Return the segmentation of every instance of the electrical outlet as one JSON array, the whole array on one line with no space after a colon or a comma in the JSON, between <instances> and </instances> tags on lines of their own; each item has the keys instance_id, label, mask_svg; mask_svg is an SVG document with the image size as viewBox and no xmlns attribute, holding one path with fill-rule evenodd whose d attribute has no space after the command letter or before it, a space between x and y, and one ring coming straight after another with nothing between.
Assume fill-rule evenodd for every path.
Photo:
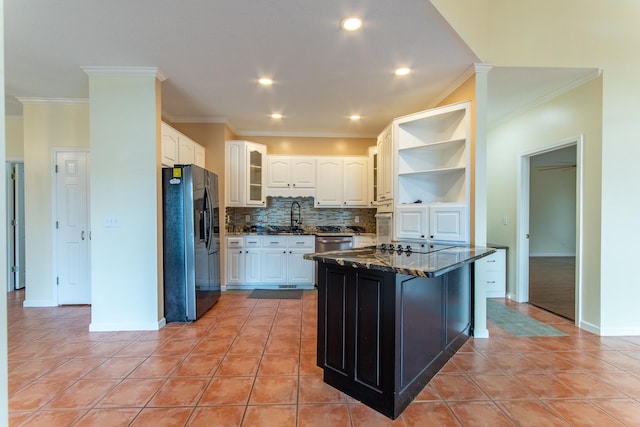
<instances>
[{"instance_id":1,"label":"electrical outlet","mask_svg":"<svg viewBox=\"0 0 640 427\"><path fill-rule=\"evenodd\" d=\"M354 218L355 223L359 223L360 218L358 218L360 217L356 215Z\"/></svg>"},{"instance_id":2,"label":"electrical outlet","mask_svg":"<svg viewBox=\"0 0 640 427\"><path fill-rule=\"evenodd\" d=\"M503 218L503 225L508 225L508 218L509 217L505 216Z\"/></svg>"},{"instance_id":3,"label":"electrical outlet","mask_svg":"<svg viewBox=\"0 0 640 427\"><path fill-rule=\"evenodd\" d=\"M249 223L251 220L251 216L249 215L245 215L245 222Z\"/></svg>"}]
</instances>

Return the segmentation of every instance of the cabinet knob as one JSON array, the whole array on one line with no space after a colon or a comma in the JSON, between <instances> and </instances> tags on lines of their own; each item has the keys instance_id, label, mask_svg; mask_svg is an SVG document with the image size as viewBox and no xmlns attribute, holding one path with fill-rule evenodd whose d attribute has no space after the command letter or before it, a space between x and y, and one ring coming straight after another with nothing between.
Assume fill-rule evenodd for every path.
<instances>
[{"instance_id":1,"label":"cabinet knob","mask_svg":"<svg viewBox=\"0 0 640 427\"><path fill-rule=\"evenodd\" d=\"M286 254L286 251L283 251L284 254Z\"/></svg>"},{"instance_id":2,"label":"cabinet knob","mask_svg":"<svg viewBox=\"0 0 640 427\"><path fill-rule=\"evenodd\" d=\"M288 183L287 186L288 187L291 185Z\"/></svg>"},{"instance_id":3,"label":"cabinet knob","mask_svg":"<svg viewBox=\"0 0 640 427\"><path fill-rule=\"evenodd\" d=\"M293 187L295 187L295 183L294 182Z\"/></svg>"},{"instance_id":4,"label":"cabinet knob","mask_svg":"<svg viewBox=\"0 0 640 427\"><path fill-rule=\"evenodd\" d=\"M430 238L433 239L434 237L435 236L431 235Z\"/></svg>"}]
</instances>

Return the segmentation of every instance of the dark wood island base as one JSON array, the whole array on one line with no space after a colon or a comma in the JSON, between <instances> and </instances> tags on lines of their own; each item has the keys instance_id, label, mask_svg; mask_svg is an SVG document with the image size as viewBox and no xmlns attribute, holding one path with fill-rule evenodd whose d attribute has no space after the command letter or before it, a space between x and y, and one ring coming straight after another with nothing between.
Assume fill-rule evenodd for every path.
<instances>
[{"instance_id":1,"label":"dark wood island base","mask_svg":"<svg viewBox=\"0 0 640 427\"><path fill-rule=\"evenodd\" d=\"M473 263L467 263L435 277L424 277L319 261L317 365L323 369L325 382L392 419L396 419L428 383L472 334Z\"/></svg>"}]
</instances>

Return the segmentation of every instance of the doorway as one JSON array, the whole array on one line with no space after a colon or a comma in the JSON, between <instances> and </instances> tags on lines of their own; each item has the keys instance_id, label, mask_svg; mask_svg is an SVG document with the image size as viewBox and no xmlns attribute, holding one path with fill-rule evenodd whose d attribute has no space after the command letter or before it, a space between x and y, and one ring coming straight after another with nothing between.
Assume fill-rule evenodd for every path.
<instances>
[{"instance_id":1,"label":"doorway","mask_svg":"<svg viewBox=\"0 0 640 427\"><path fill-rule=\"evenodd\" d=\"M571 320L575 320L575 257L576 227L576 145L569 146L530 156L529 208L529 303Z\"/></svg>"},{"instance_id":2,"label":"doorway","mask_svg":"<svg viewBox=\"0 0 640 427\"><path fill-rule=\"evenodd\" d=\"M71 151L55 150L54 155L55 165L54 169L55 197L55 247L57 296L59 305L72 304L91 304L90 265L89 193L88 169L89 165L89 153L85 151Z\"/></svg>"},{"instance_id":3,"label":"doorway","mask_svg":"<svg viewBox=\"0 0 640 427\"><path fill-rule=\"evenodd\" d=\"M582 227L581 223L582 201L582 136L520 155L519 191L518 192L517 287L516 299L520 302L527 302L570 319L579 325L581 302L581 243Z\"/></svg>"},{"instance_id":4,"label":"doorway","mask_svg":"<svg viewBox=\"0 0 640 427\"><path fill-rule=\"evenodd\" d=\"M7 203L7 268L8 276L7 285L8 291L16 290L25 288L26 283L25 276L25 216L24 171L24 163L21 161L10 161L6 163Z\"/></svg>"}]
</instances>

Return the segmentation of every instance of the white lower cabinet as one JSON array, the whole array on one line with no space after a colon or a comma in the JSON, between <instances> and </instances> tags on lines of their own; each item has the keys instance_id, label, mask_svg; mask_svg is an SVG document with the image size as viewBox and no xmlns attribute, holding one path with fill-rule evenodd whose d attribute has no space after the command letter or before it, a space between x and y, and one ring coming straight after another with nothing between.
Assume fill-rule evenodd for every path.
<instances>
[{"instance_id":1,"label":"white lower cabinet","mask_svg":"<svg viewBox=\"0 0 640 427\"><path fill-rule=\"evenodd\" d=\"M464 243L469 241L467 225L468 221L467 205L460 203L432 203L430 204L404 204L396 207L396 240L404 239L425 240L439 242Z\"/></svg>"},{"instance_id":2,"label":"white lower cabinet","mask_svg":"<svg viewBox=\"0 0 640 427\"><path fill-rule=\"evenodd\" d=\"M506 248L498 248L496 252L485 258L486 266L486 298L504 298L506 294Z\"/></svg>"},{"instance_id":3,"label":"white lower cabinet","mask_svg":"<svg viewBox=\"0 0 640 427\"><path fill-rule=\"evenodd\" d=\"M287 285L294 285L298 288L313 288L314 280L314 271L315 264L314 262L303 258L304 254L314 252L315 244L315 236L287 236Z\"/></svg>"},{"instance_id":4,"label":"white lower cabinet","mask_svg":"<svg viewBox=\"0 0 640 427\"><path fill-rule=\"evenodd\" d=\"M397 221L396 226L396 239L418 239L423 240L427 238L427 232L429 223L428 218L428 206L421 204L409 204L398 206L396 210Z\"/></svg>"},{"instance_id":5,"label":"white lower cabinet","mask_svg":"<svg viewBox=\"0 0 640 427\"><path fill-rule=\"evenodd\" d=\"M315 237L310 235L298 236L285 236L281 235L265 236L251 236L241 237L227 237L227 289L242 289L291 287L313 289L314 275L314 261L304 260L303 255L314 251Z\"/></svg>"},{"instance_id":6,"label":"white lower cabinet","mask_svg":"<svg viewBox=\"0 0 640 427\"><path fill-rule=\"evenodd\" d=\"M429 240L453 242L468 242L468 232L467 228L468 220L467 208L465 204L459 203L435 203L429 205Z\"/></svg>"},{"instance_id":7,"label":"white lower cabinet","mask_svg":"<svg viewBox=\"0 0 640 427\"><path fill-rule=\"evenodd\" d=\"M287 236L263 236L263 246L261 258L264 266L262 271L261 284L286 284L287 258Z\"/></svg>"}]
</instances>

